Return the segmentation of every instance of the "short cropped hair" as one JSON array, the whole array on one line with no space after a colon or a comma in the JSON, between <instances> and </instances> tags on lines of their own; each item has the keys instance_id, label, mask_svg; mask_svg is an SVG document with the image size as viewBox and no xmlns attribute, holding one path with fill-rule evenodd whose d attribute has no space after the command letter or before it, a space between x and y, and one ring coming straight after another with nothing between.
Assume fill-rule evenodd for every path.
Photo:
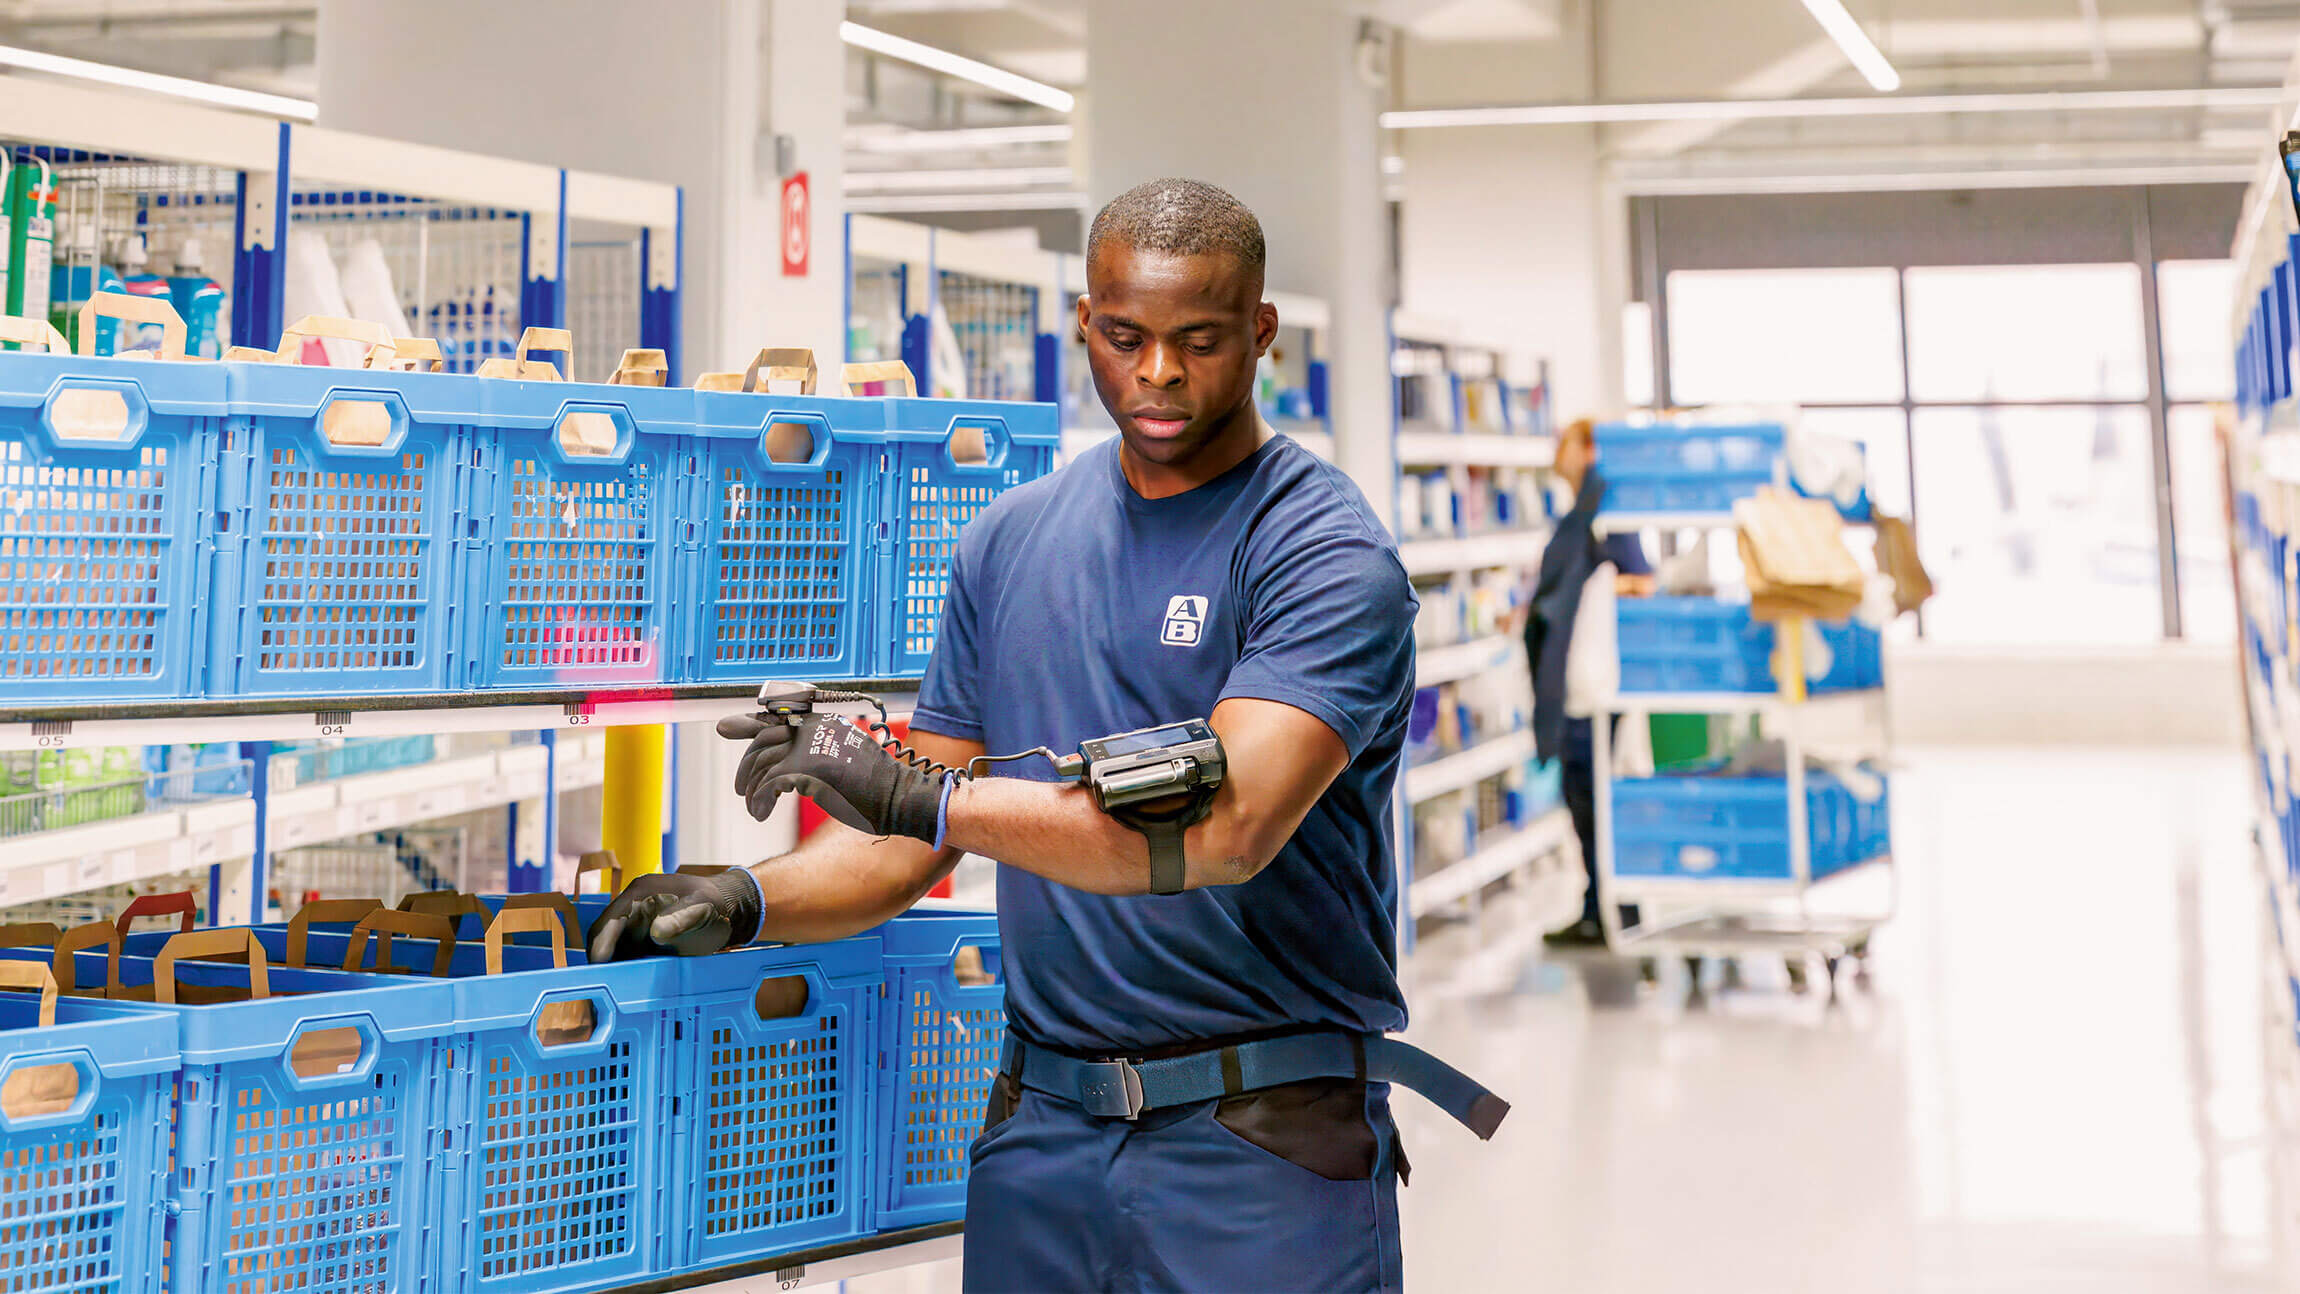
<instances>
[{"instance_id":1,"label":"short cropped hair","mask_svg":"<svg viewBox=\"0 0 2300 1294\"><path fill-rule=\"evenodd\" d=\"M1231 194L1215 186L1185 178L1163 178L1140 184L1115 198L1096 215L1088 235L1086 253L1090 263L1106 244L1124 246L1140 251L1187 255L1222 253L1235 256L1258 280L1266 269L1267 251L1263 229L1253 212Z\"/></svg>"}]
</instances>

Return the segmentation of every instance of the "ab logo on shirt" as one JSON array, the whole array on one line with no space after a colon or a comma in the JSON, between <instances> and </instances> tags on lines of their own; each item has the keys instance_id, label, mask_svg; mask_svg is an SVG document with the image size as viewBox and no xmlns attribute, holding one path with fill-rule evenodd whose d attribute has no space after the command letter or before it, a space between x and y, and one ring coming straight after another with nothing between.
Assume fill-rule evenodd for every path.
<instances>
[{"instance_id":1,"label":"ab logo on shirt","mask_svg":"<svg viewBox=\"0 0 2300 1294\"><path fill-rule=\"evenodd\" d=\"M1170 600L1160 639L1166 645L1195 646L1200 642L1208 604L1206 597L1182 595L1174 597Z\"/></svg>"}]
</instances>

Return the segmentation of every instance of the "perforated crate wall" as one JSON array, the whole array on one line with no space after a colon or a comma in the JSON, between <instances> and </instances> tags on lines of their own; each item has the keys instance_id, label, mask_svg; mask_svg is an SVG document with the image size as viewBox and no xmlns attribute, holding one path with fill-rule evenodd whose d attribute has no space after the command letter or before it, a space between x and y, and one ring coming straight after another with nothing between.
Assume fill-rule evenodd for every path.
<instances>
[{"instance_id":1,"label":"perforated crate wall","mask_svg":"<svg viewBox=\"0 0 2300 1294\"><path fill-rule=\"evenodd\" d=\"M878 599L887 612L878 634L885 654L877 672L894 677L922 675L933 649L961 530L1009 489L1051 471L1058 438L1050 405L983 405L957 401L909 401L889 400L891 426L929 425L942 429L931 439L900 440L891 456L892 490L888 505L894 526L885 593ZM970 433L981 441L983 462L955 460L952 439Z\"/></svg>"},{"instance_id":2,"label":"perforated crate wall","mask_svg":"<svg viewBox=\"0 0 2300 1294\"><path fill-rule=\"evenodd\" d=\"M105 1079L103 1091L80 1120L48 1130L0 1133L0 1291L133 1291L157 1288L158 1168L152 1127L166 1118L168 1076Z\"/></svg>"},{"instance_id":3,"label":"perforated crate wall","mask_svg":"<svg viewBox=\"0 0 2300 1294\"><path fill-rule=\"evenodd\" d=\"M509 1055L490 1055L482 1067L485 1113L479 1159L482 1174L476 1275L482 1282L561 1268L582 1268L632 1254L641 1243L637 1232L640 1112L632 1098L636 1086L632 1042L611 1042L603 1055L575 1066L526 1073Z\"/></svg>"},{"instance_id":4,"label":"perforated crate wall","mask_svg":"<svg viewBox=\"0 0 2300 1294\"><path fill-rule=\"evenodd\" d=\"M250 519L241 582L246 609L240 628L240 692L328 694L441 690L447 685L448 600L451 456L446 444L407 448L387 462L366 464L331 461L312 446L283 443L276 437L253 445Z\"/></svg>"},{"instance_id":5,"label":"perforated crate wall","mask_svg":"<svg viewBox=\"0 0 2300 1294\"><path fill-rule=\"evenodd\" d=\"M541 443L545 435L515 436L506 432L485 454L492 468L482 475L472 510L483 533L470 561L476 581L465 605L477 629L478 686L502 688L666 681L674 670L666 627L679 489L668 439L642 438L625 461L613 464L571 463Z\"/></svg>"},{"instance_id":6,"label":"perforated crate wall","mask_svg":"<svg viewBox=\"0 0 2300 1294\"><path fill-rule=\"evenodd\" d=\"M124 451L47 450L36 440L0 434L0 696L42 700L192 696L198 693L194 662L204 564L193 526L205 496L211 432L196 426L171 437L154 427L143 444Z\"/></svg>"},{"instance_id":7,"label":"perforated crate wall","mask_svg":"<svg viewBox=\"0 0 2300 1294\"><path fill-rule=\"evenodd\" d=\"M995 977L999 947L995 915L981 914L914 914L880 928L888 946L887 994L880 1013L882 1065L879 1145L886 1159L875 1172L879 1183L873 1225L882 1231L949 1220L963 1215L969 1150L980 1131L987 1097L1000 1060L1006 1024L1003 983L962 984L953 963L961 946L979 949Z\"/></svg>"},{"instance_id":8,"label":"perforated crate wall","mask_svg":"<svg viewBox=\"0 0 2300 1294\"><path fill-rule=\"evenodd\" d=\"M421 1267L421 1179L425 1118L419 1091L427 1073L422 1063L386 1057L363 1081L299 1090L289 1083L276 1059L188 1070L181 1120L210 1119L216 1135L213 1169L178 1167L184 1194L211 1192L205 1211L187 1207L183 1222L201 1227L198 1289L204 1294L268 1294L276 1290L414 1290Z\"/></svg>"},{"instance_id":9,"label":"perforated crate wall","mask_svg":"<svg viewBox=\"0 0 2300 1294\"><path fill-rule=\"evenodd\" d=\"M702 533L686 602L700 621L691 655L693 681L749 681L776 677L839 678L867 674L873 656L863 634L864 600L873 557L866 528L876 524L872 468L877 407L874 401L699 393L701 479L696 494ZM808 448L804 462L775 462L765 447L777 432L789 436L792 448Z\"/></svg>"}]
</instances>

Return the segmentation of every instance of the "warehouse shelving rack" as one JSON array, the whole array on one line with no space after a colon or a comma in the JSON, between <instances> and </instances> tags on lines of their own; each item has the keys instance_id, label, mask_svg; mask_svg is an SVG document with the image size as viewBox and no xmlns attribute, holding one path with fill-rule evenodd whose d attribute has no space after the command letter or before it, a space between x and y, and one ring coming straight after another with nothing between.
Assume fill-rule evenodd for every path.
<instances>
[{"instance_id":1,"label":"warehouse shelving rack","mask_svg":"<svg viewBox=\"0 0 2300 1294\"><path fill-rule=\"evenodd\" d=\"M1062 390L1060 259L1053 253L990 238L863 214L847 215L846 313L849 363L899 359L909 366L921 396L944 389L963 398L1059 402ZM949 324L963 362L962 373L942 372L936 362L932 323L938 308ZM855 325L859 319L871 327L867 343Z\"/></svg>"},{"instance_id":2,"label":"warehouse shelving rack","mask_svg":"<svg viewBox=\"0 0 2300 1294\"><path fill-rule=\"evenodd\" d=\"M1868 939L1898 910L1900 875L1889 850L1818 878L1814 877L1806 793L1806 758L1817 734L1826 733L1834 744L1856 745L1889 766L1894 745L1884 686L1821 693L1689 692L1618 693L1593 728L1594 793L1601 923L1609 949L1626 952L1675 952L1690 956L1819 955L1827 966L1832 994L1840 958L1865 961ZM1617 718L1641 722L1656 713L1706 715L1757 721L1764 733L1782 740L1790 875L1779 879L1727 877L1623 877L1615 869L1612 727ZM1630 533L1656 527L1661 514L1601 512L1593 523L1598 533ZM1666 515L1671 530L1730 530L1737 524L1730 512ZM1620 917L1623 905L1639 907L1640 921L1625 928Z\"/></svg>"},{"instance_id":3,"label":"warehouse shelving rack","mask_svg":"<svg viewBox=\"0 0 2300 1294\"><path fill-rule=\"evenodd\" d=\"M1400 481L1408 469L1531 468L1547 468L1555 455L1548 421L1546 365L1518 362L1506 348L1470 338L1450 322L1393 310L1389 320L1393 388L1392 471ZM1413 806L1523 765L1535 757L1530 730L1521 728L1409 769L1401 776L1397 812L1401 933L1410 950L1418 918L1468 905L1474 916L1486 887L1517 875L1538 889L1531 920L1562 926L1580 906L1584 882L1568 847L1571 821L1562 806L1555 806L1495 840L1483 841L1465 857L1424 873L1414 852ZM1529 572L1538 565L1549 530L1542 524L1470 536L1408 539L1399 545L1401 563L1416 582L1466 578L1478 570L1501 569ZM1416 688L1461 681L1496 671L1526 671L1514 635L1495 633L1417 653Z\"/></svg>"},{"instance_id":4,"label":"warehouse shelving rack","mask_svg":"<svg viewBox=\"0 0 2300 1294\"><path fill-rule=\"evenodd\" d=\"M565 326L572 311L594 332L589 349L570 357L578 374L632 345L662 349L677 383L683 204L677 187L548 167L65 84L0 77L0 142L48 161L57 171L64 217L98 218L103 234L196 235L217 257L205 270L231 292L231 344L270 349L282 334L288 234L308 228L340 246L371 237L382 247L415 335L454 313L433 309L494 287L495 331L514 340L523 326ZM600 753L586 740L561 748L558 733L613 722L659 722L653 702L629 709L578 694L522 706L516 696L344 702L233 703L0 710L0 750L235 741L249 768L266 767L274 740L532 730L543 734L537 746L298 788L273 805L267 778L253 777L247 798L170 808L13 839L0 874L0 902L15 903L208 866L212 912L262 912L264 858L274 849L502 804L510 805L514 889L544 889L557 790L597 784ZM451 367L474 367L483 348L448 356ZM606 251L586 256L569 239L572 230Z\"/></svg>"}]
</instances>

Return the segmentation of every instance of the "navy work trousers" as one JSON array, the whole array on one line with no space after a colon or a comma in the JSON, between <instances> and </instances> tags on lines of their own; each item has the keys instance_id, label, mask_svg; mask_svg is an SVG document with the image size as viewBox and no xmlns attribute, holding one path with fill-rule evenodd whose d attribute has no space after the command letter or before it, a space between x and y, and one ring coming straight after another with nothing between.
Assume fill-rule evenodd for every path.
<instances>
[{"instance_id":1,"label":"navy work trousers","mask_svg":"<svg viewBox=\"0 0 2300 1294\"><path fill-rule=\"evenodd\" d=\"M1136 1120L1095 1117L1071 1101L1021 1087L1002 1074L991 1099L985 1130L972 1147L964 1248L964 1288L972 1294L1043 1294L1048 1291L1399 1291L1402 1279L1396 1191L1401 1166L1386 1084L1324 1079L1145 1112Z\"/></svg>"}]
</instances>

